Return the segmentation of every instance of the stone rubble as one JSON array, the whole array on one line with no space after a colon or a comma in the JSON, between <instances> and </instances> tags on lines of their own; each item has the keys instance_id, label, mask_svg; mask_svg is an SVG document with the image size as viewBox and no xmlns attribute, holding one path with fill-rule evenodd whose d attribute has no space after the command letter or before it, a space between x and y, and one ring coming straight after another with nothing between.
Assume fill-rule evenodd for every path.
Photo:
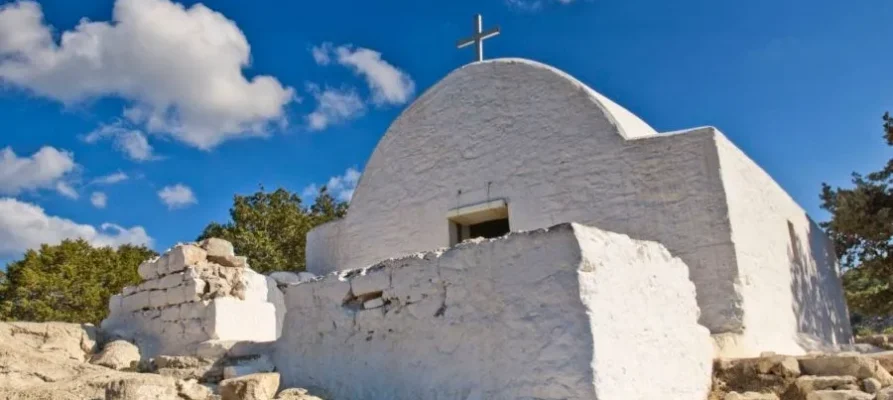
<instances>
[{"instance_id":1,"label":"stone rubble","mask_svg":"<svg viewBox=\"0 0 893 400\"><path fill-rule=\"evenodd\" d=\"M714 362L713 387L709 400L893 400L893 381L889 370L893 365L893 356L890 352L863 354L846 352L831 354L813 354L802 356L790 356L767 354L757 358L737 359L719 359Z\"/></svg>"},{"instance_id":2,"label":"stone rubble","mask_svg":"<svg viewBox=\"0 0 893 400\"><path fill-rule=\"evenodd\" d=\"M93 364L102 366L118 370L135 370L141 359L138 347L129 342L122 340L117 340L106 344L100 353L97 354L89 361Z\"/></svg>"},{"instance_id":3,"label":"stone rubble","mask_svg":"<svg viewBox=\"0 0 893 400\"><path fill-rule=\"evenodd\" d=\"M198 243L178 244L161 256L142 262L137 270L143 281L137 286L124 288L121 294L112 296L109 303L110 315L102 324L102 329L112 336L135 342L147 357L163 354L172 355L194 355L197 345L210 340L230 340L273 341L278 337L285 311L282 296L274 280L250 270L246 257L235 256L232 244L222 239L210 238Z\"/></svg>"},{"instance_id":4,"label":"stone rubble","mask_svg":"<svg viewBox=\"0 0 893 400\"><path fill-rule=\"evenodd\" d=\"M218 356L217 361L193 356L160 356L138 363L143 373L118 370L126 362L122 359L103 367L98 361L123 349L132 358L134 348L121 340L112 340L101 347L97 343L102 334L90 325L58 323L0 323L0 400L217 400L226 399L241 400L270 399L287 400L324 400L332 397L318 397L301 388L288 388L276 395L279 385L279 373L251 374L217 383L223 376L223 371L227 366L260 363L268 356L256 354L271 350L262 344L225 342L210 344L205 350ZM192 370L193 374L203 368L207 370L216 370L219 375L213 382L199 380L182 371ZM181 372L164 375L158 373L162 370ZM145 373L154 369L156 373Z\"/></svg>"},{"instance_id":5,"label":"stone rubble","mask_svg":"<svg viewBox=\"0 0 893 400\"><path fill-rule=\"evenodd\" d=\"M277 393L280 381L280 377L278 373L259 373L241 377L229 379L220 382L219 390L222 400L271 400Z\"/></svg>"}]
</instances>

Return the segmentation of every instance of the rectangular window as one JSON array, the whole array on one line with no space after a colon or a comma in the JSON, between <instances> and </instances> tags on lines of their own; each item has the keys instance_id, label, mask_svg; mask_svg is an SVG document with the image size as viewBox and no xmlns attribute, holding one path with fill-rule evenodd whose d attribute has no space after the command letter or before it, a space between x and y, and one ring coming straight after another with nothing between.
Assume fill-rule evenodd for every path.
<instances>
[{"instance_id":1,"label":"rectangular window","mask_svg":"<svg viewBox=\"0 0 893 400\"><path fill-rule=\"evenodd\" d=\"M452 210L448 213L447 218L450 225L450 246L454 245L466 240L479 237L488 238L500 237L510 232L510 224L507 204L503 198L483 203L460 207Z\"/></svg>"}]
</instances>

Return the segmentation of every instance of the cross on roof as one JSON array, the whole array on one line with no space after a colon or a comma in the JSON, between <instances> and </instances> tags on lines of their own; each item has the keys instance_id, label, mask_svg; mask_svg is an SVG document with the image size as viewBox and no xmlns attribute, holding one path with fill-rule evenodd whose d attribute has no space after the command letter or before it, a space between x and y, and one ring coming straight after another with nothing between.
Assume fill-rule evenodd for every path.
<instances>
[{"instance_id":1,"label":"cross on roof","mask_svg":"<svg viewBox=\"0 0 893 400\"><path fill-rule=\"evenodd\" d=\"M475 33L470 38L462 39L457 42L457 48L462 48L474 44L476 45L477 55L476 61L483 61L483 41L496 36L500 33L500 29L498 26L487 31L483 31L482 15L478 14L475 17L475 27L474 25Z\"/></svg>"}]
</instances>

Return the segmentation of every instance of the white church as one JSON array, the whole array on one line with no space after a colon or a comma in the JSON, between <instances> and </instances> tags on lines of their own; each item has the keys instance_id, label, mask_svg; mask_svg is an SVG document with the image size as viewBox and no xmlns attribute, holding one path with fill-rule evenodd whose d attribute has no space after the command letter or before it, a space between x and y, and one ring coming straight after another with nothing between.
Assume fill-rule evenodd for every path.
<instances>
[{"instance_id":1,"label":"white church","mask_svg":"<svg viewBox=\"0 0 893 400\"><path fill-rule=\"evenodd\" d=\"M695 284L701 324L708 328L723 355L755 355L762 351L795 352L851 343L852 335L833 248L823 231L766 172L713 126L662 134L633 114L571 76L551 66L524 59L495 59L475 62L455 70L423 94L396 119L376 147L359 182L346 217L316 228L309 234L306 248L308 271L318 274L364 267L391 258L452 246L472 237L496 238L511 232L527 231L573 222L661 244L688 266L690 279Z\"/></svg>"},{"instance_id":2,"label":"white church","mask_svg":"<svg viewBox=\"0 0 893 400\"><path fill-rule=\"evenodd\" d=\"M228 242L216 239L179 246L139 267L144 282L113 297L102 329L134 340L144 354L202 354L222 347L221 342L265 342L284 387L319 387L337 398L406 400L429 399L463 400L566 399L572 400L707 399L714 358L753 357L767 351L792 355L849 348L853 340L835 256L828 237L772 178L713 126L661 134L636 116L569 75L547 65L524 59L482 60L482 40L499 32L483 32L478 16L475 37L460 44L476 43L479 60L456 70L425 92L394 121L369 159L345 218L312 229L306 241L307 270L320 276L285 283L253 272Z\"/></svg>"}]
</instances>

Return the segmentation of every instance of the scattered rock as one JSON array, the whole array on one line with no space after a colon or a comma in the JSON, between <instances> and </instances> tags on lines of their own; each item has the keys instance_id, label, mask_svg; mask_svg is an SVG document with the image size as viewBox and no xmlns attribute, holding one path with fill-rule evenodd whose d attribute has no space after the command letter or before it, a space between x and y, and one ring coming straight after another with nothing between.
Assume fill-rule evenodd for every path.
<instances>
[{"instance_id":1,"label":"scattered rock","mask_svg":"<svg viewBox=\"0 0 893 400\"><path fill-rule=\"evenodd\" d=\"M181 397L187 400L206 400L213 394L211 389L201 384L194 380L179 380L176 384L177 389L180 396Z\"/></svg>"},{"instance_id":2,"label":"scattered rock","mask_svg":"<svg viewBox=\"0 0 893 400\"><path fill-rule=\"evenodd\" d=\"M893 371L893 351L885 351L881 352L878 352L865 355L871 358L877 360L881 366L889 372Z\"/></svg>"},{"instance_id":3,"label":"scattered rock","mask_svg":"<svg viewBox=\"0 0 893 400\"><path fill-rule=\"evenodd\" d=\"M219 385L219 392L223 400L269 400L273 398L277 392L281 376L277 373L260 373L221 381Z\"/></svg>"},{"instance_id":4,"label":"scattered rock","mask_svg":"<svg viewBox=\"0 0 893 400\"><path fill-rule=\"evenodd\" d=\"M125 378L111 383L106 386L105 395L105 400L179 400L178 392L173 382L162 381L155 379L150 376L145 379L138 377Z\"/></svg>"},{"instance_id":5,"label":"scattered rock","mask_svg":"<svg viewBox=\"0 0 893 400\"><path fill-rule=\"evenodd\" d=\"M862 386L865 392L873 394L878 392L882 387L881 383L877 379L871 378L867 378L862 381Z\"/></svg>"},{"instance_id":6,"label":"scattered rock","mask_svg":"<svg viewBox=\"0 0 893 400\"><path fill-rule=\"evenodd\" d=\"M889 387L882 389L876 393L876 400L893 400L893 387Z\"/></svg>"},{"instance_id":7,"label":"scattered rock","mask_svg":"<svg viewBox=\"0 0 893 400\"><path fill-rule=\"evenodd\" d=\"M93 357L91 361L92 364L98 365L118 370L135 370L141 358L139 348L130 342L122 340L116 340L106 344L101 352Z\"/></svg>"},{"instance_id":8,"label":"scattered rock","mask_svg":"<svg viewBox=\"0 0 893 400\"><path fill-rule=\"evenodd\" d=\"M297 273L281 271L282 272L274 272L267 275L271 278L276 281L277 285L280 286L294 285L302 283L303 281Z\"/></svg>"},{"instance_id":9,"label":"scattered rock","mask_svg":"<svg viewBox=\"0 0 893 400\"><path fill-rule=\"evenodd\" d=\"M307 389L298 388L290 388L282 391L277 395L276 400L325 400L321 398L310 394ZM776 398L771 400L778 400ZM756 400L762 400L760 399L753 399Z\"/></svg>"},{"instance_id":10,"label":"scattered rock","mask_svg":"<svg viewBox=\"0 0 893 400\"><path fill-rule=\"evenodd\" d=\"M812 358L804 358L800 359L800 368L803 373L811 375L828 376L853 376L859 379L873 378L878 380L884 387L893 384L893 378L888 371L881 366L878 361L873 358L862 355L826 355Z\"/></svg>"},{"instance_id":11,"label":"scattered rock","mask_svg":"<svg viewBox=\"0 0 893 400\"><path fill-rule=\"evenodd\" d=\"M261 356L237 361L232 365L225 367L223 374L224 379L228 379L259 373L274 372L275 367L270 359L265 355L261 355Z\"/></svg>"},{"instance_id":12,"label":"scattered rock","mask_svg":"<svg viewBox=\"0 0 893 400\"><path fill-rule=\"evenodd\" d=\"M160 356L153 359L151 372L161 375L183 380L195 379L200 382L218 382L223 379L223 367L217 360L190 356Z\"/></svg>"},{"instance_id":13,"label":"scattered rock","mask_svg":"<svg viewBox=\"0 0 893 400\"><path fill-rule=\"evenodd\" d=\"M199 242L199 246L206 251L209 259L213 256L216 257L221 257L234 256L235 254L233 245L230 242L223 239L215 238L209 238Z\"/></svg>"},{"instance_id":14,"label":"scattered rock","mask_svg":"<svg viewBox=\"0 0 893 400\"><path fill-rule=\"evenodd\" d=\"M219 265L230 268L248 268L247 257L243 256L213 256L209 255L207 260Z\"/></svg>"},{"instance_id":15,"label":"scattered rock","mask_svg":"<svg viewBox=\"0 0 893 400\"><path fill-rule=\"evenodd\" d=\"M735 392L730 392L725 396L723 400L779 400L778 396L772 393L746 392L742 394Z\"/></svg>"},{"instance_id":16,"label":"scattered rock","mask_svg":"<svg viewBox=\"0 0 893 400\"><path fill-rule=\"evenodd\" d=\"M859 391L851 390L822 390L809 393L806 400L873 400L875 396L870 394Z\"/></svg>"}]
</instances>

